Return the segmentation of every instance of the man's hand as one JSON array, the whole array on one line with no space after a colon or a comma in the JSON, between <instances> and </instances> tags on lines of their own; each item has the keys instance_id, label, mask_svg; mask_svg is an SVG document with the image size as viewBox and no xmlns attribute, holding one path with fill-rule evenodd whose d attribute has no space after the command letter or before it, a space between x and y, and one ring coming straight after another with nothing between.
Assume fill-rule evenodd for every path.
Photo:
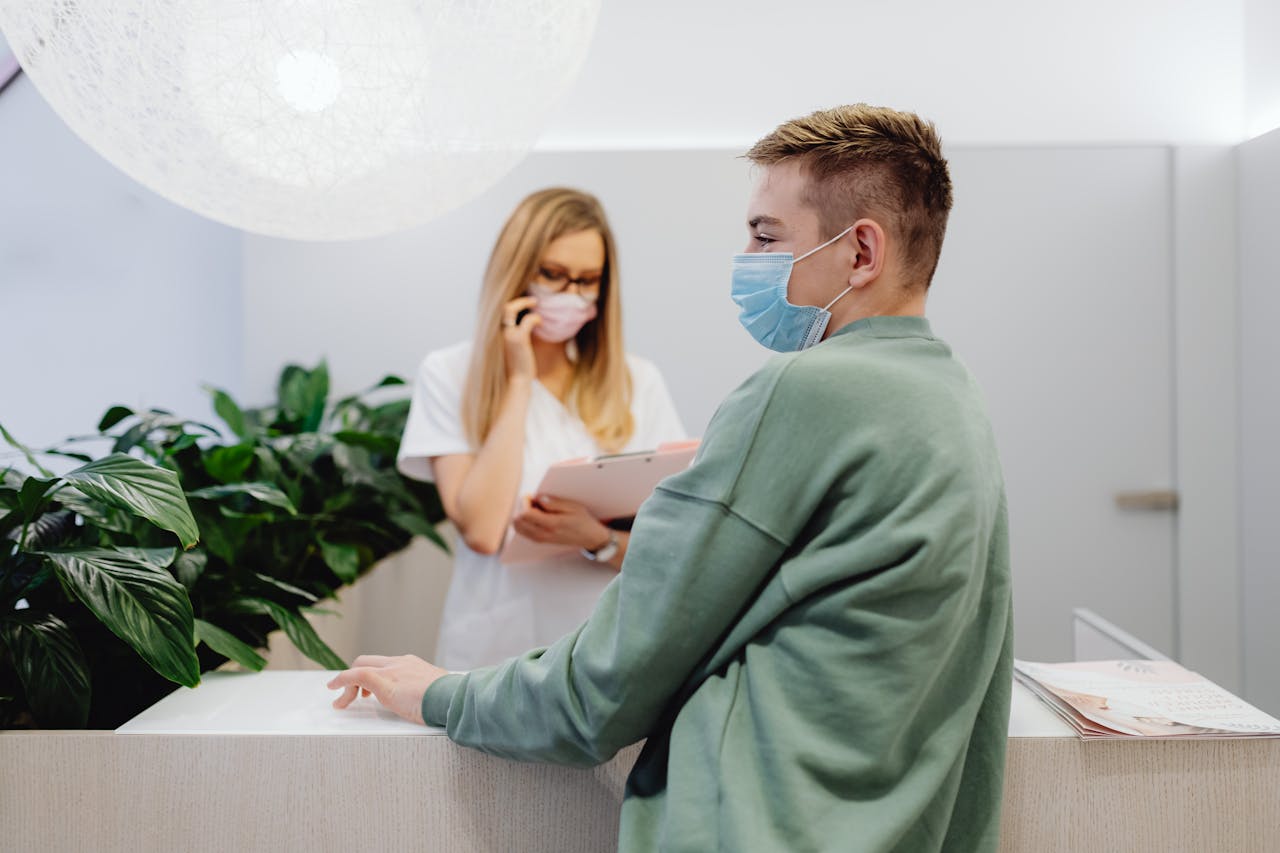
<instances>
[{"instance_id":1,"label":"man's hand","mask_svg":"<svg viewBox=\"0 0 1280 853\"><path fill-rule=\"evenodd\" d=\"M333 708L344 709L361 694L373 694L382 705L404 719L420 724L424 723L421 707L424 694L430 685L448 672L415 656L408 655L392 657L373 655L356 657L352 668L340 673L326 685L331 689L342 689L342 693L333 703Z\"/></svg>"},{"instance_id":2,"label":"man's hand","mask_svg":"<svg viewBox=\"0 0 1280 853\"><path fill-rule=\"evenodd\" d=\"M513 526L516 532L535 542L569 545L580 548L597 549L609 540L609 529L589 513L584 506L573 501L540 495L536 500L525 498L524 509L513 520Z\"/></svg>"}]
</instances>

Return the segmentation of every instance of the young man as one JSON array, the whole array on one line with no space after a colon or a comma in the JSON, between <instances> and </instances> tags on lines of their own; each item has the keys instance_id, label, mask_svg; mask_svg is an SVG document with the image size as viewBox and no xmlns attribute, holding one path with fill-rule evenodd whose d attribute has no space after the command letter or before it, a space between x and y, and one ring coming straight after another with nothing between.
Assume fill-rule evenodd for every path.
<instances>
[{"instance_id":1,"label":"young man","mask_svg":"<svg viewBox=\"0 0 1280 853\"><path fill-rule=\"evenodd\" d=\"M343 708L364 688L402 716L442 727L460 744L514 759L588 765L605 761L624 745L649 738L627 784L618 848L625 850L734 850L984 851L996 850L1011 686L1011 600L1004 488L992 432L975 382L922 316L951 206L951 183L935 129L912 114L859 105L818 112L780 126L746 154L761 170L748 212L748 252L734 258L732 292L746 329L764 345L783 352L727 398L710 424L694 466L662 484L637 515L625 564L584 626L547 649L467 674L448 674L416 658L363 657L331 683Z\"/></svg>"}]
</instances>

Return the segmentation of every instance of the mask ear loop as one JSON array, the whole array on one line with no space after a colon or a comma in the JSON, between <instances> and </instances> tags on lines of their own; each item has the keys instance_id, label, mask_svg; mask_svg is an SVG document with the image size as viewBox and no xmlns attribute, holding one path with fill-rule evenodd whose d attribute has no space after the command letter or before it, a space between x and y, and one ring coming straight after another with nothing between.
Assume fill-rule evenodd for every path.
<instances>
[{"instance_id":1,"label":"mask ear loop","mask_svg":"<svg viewBox=\"0 0 1280 853\"><path fill-rule=\"evenodd\" d=\"M797 258L792 262L795 263L834 243L850 232L854 226L850 226L832 238ZM852 283L821 310L828 311L837 302L846 295L853 289Z\"/></svg>"},{"instance_id":2,"label":"mask ear loop","mask_svg":"<svg viewBox=\"0 0 1280 853\"><path fill-rule=\"evenodd\" d=\"M854 226L850 226L832 238L807 252L794 259L792 263L797 263L807 257L834 243L850 232Z\"/></svg>"},{"instance_id":3,"label":"mask ear loop","mask_svg":"<svg viewBox=\"0 0 1280 853\"><path fill-rule=\"evenodd\" d=\"M829 303L822 309L827 312L832 306L846 295L853 289L853 285L850 285Z\"/></svg>"}]
</instances>

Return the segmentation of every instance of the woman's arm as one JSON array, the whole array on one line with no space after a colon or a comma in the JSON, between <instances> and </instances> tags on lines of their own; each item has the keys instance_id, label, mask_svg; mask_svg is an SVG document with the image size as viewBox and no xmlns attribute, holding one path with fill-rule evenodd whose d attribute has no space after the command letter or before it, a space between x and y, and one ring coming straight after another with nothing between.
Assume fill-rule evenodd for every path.
<instances>
[{"instance_id":1,"label":"woman's arm","mask_svg":"<svg viewBox=\"0 0 1280 853\"><path fill-rule=\"evenodd\" d=\"M470 549L483 554L496 553L502 545L518 491L523 463L525 415L531 390L531 380L510 382L498 417L478 454L443 455L432 460L434 474L444 510Z\"/></svg>"},{"instance_id":2,"label":"woman's arm","mask_svg":"<svg viewBox=\"0 0 1280 853\"><path fill-rule=\"evenodd\" d=\"M525 421L536 370L530 338L533 330L542 320L537 314L530 313L516 321L520 311L533 308L535 300L526 297L511 301L504 308L504 330L507 383L499 411L478 453L440 456L432 459L433 472L444 510L470 549L483 554L495 554L502 546L519 487L523 466Z\"/></svg>"}]
</instances>

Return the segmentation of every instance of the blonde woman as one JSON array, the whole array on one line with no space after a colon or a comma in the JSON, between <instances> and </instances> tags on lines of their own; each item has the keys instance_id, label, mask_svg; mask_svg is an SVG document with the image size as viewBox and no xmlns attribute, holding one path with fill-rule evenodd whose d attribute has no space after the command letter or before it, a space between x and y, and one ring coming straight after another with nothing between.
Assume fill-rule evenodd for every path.
<instances>
[{"instance_id":1,"label":"blonde woman","mask_svg":"<svg viewBox=\"0 0 1280 853\"><path fill-rule=\"evenodd\" d=\"M609 528L577 503L533 493L550 465L569 458L646 449L684 438L683 427L659 372L650 362L624 353L617 254L605 213L595 197L573 189L553 188L531 194L517 206L500 233L485 273L474 340L431 353L419 369L398 462L405 475L436 482L446 513L458 531L453 579L446 600L436 657L443 667L456 670L486 666L554 641L577 627L590 613L599 594L620 568L629 534ZM504 565L498 557L511 529L535 541L564 545L569 555L538 562Z\"/></svg>"}]
</instances>

